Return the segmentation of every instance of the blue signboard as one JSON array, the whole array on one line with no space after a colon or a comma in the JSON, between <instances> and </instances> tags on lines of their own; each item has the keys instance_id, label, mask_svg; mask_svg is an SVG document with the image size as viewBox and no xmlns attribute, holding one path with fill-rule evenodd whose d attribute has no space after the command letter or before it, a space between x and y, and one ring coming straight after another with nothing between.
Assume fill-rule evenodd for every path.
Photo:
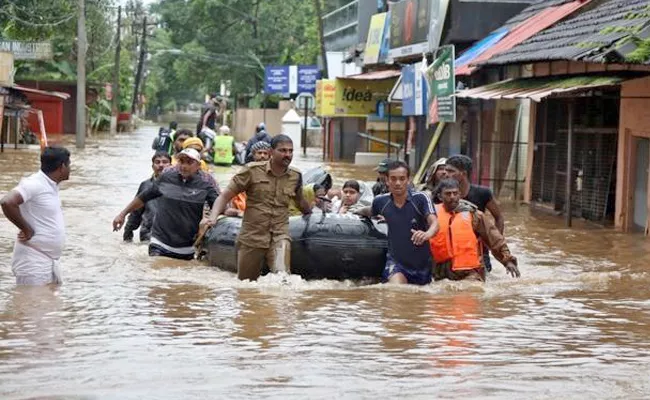
<instances>
[{"instance_id":1,"label":"blue signboard","mask_svg":"<svg viewBox=\"0 0 650 400\"><path fill-rule=\"evenodd\" d=\"M410 116L415 115L415 69L413 65L407 65L402 67L402 91L403 89L402 98L402 116Z\"/></svg>"},{"instance_id":2,"label":"blue signboard","mask_svg":"<svg viewBox=\"0 0 650 400\"><path fill-rule=\"evenodd\" d=\"M426 115L427 94L425 88L425 79L421 71L421 63L411 65L407 65L402 68L402 116L411 116Z\"/></svg>"},{"instance_id":3,"label":"blue signboard","mask_svg":"<svg viewBox=\"0 0 650 400\"><path fill-rule=\"evenodd\" d=\"M320 71L317 65L299 65L297 69L297 89L298 93L309 93L314 94L316 86L316 81L320 79Z\"/></svg>"},{"instance_id":4,"label":"blue signboard","mask_svg":"<svg viewBox=\"0 0 650 400\"><path fill-rule=\"evenodd\" d=\"M265 66L265 76L264 89L266 93L271 94L287 94L290 92L289 83L289 66Z\"/></svg>"},{"instance_id":5,"label":"blue signboard","mask_svg":"<svg viewBox=\"0 0 650 400\"><path fill-rule=\"evenodd\" d=\"M390 48L390 40L389 35L390 31L389 31L391 20L391 13L389 12L386 17L384 28L383 37L382 43L380 47L379 58L379 64L384 63L387 61Z\"/></svg>"}]
</instances>

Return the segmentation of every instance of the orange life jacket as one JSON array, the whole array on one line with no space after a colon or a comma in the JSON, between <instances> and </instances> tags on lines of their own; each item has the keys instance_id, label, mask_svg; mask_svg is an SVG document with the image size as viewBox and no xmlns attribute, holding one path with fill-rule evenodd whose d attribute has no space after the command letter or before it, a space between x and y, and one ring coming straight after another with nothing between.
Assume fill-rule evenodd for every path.
<instances>
[{"instance_id":1,"label":"orange life jacket","mask_svg":"<svg viewBox=\"0 0 650 400\"><path fill-rule=\"evenodd\" d=\"M436 206L437 216L440 228L438 233L434 237L430 239L430 247L434 260L438 263L443 263L452 260L452 270L462 270L475 269L482 266L482 247L473 229L472 222L473 216L471 212L467 211L452 213L447 212L442 203Z\"/></svg>"},{"instance_id":2,"label":"orange life jacket","mask_svg":"<svg viewBox=\"0 0 650 400\"><path fill-rule=\"evenodd\" d=\"M241 211L245 211L246 209L246 203L247 199L246 194L243 192L235 196L231 201L234 208Z\"/></svg>"}]
</instances>

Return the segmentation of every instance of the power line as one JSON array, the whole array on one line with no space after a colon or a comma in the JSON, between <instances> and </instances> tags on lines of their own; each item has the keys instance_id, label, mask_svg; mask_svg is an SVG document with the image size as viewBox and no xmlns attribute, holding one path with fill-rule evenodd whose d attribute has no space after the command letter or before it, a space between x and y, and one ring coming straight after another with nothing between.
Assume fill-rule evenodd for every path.
<instances>
[{"instance_id":1,"label":"power line","mask_svg":"<svg viewBox=\"0 0 650 400\"><path fill-rule=\"evenodd\" d=\"M19 22L22 24L34 27L50 27L57 26L69 21L77 16L76 14L72 14L60 20L55 22L41 23L36 23L25 20L19 17L14 14L8 12L3 9L0 9L0 13L1 13L7 16L11 19Z\"/></svg>"}]
</instances>

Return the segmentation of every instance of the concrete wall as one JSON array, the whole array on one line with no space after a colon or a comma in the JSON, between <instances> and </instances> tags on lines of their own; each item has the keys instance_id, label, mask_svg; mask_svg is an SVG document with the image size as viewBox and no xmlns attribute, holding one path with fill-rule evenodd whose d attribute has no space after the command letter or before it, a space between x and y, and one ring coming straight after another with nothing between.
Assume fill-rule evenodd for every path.
<instances>
[{"instance_id":1,"label":"concrete wall","mask_svg":"<svg viewBox=\"0 0 650 400\"><path fill-rule=\"evenodd\" d=\"M0 83L9 86L13 86L13 78L12 76L14 64L13 59L13 54L8 52L0 52Z\"/></svg>"},{"instance_id":2,"label":"concrete wall","mask_svg":"<svg viewBox=\"0 0 650 400\"><path fill-rule=\"evenodd\" d=\"M286 114L287 110L271 109L267 109L265 114L264 109L254 109L238 108L234 114L232 131L236 141L242 141L250 139L255 132L256 126L261 122L265 121L266 123L267 130L272 136L281 133L282 127L282 117Z\"/></svg>"},{"instance_id":3,"label":"concrete wall","mask_svg":"<svg viewBox=\"0 0 650 400\"><path fill-rule=\"evenodd\" d=\"M650 77L632 80L623 83L621 89L620 113L617 170L616 205L615 224L616 228L626 231L630 230L633 224L632 218L633 214L633 204L636 157L634 149L634 137L643 137L650 138L650 89Z\"/></svg>"},{"instance_id":4,"label":"concrete wall","mask_svg":"<svg viewBox=\"0 0 650 400\"><path fill-rule=\"evenodd\" d=\"M332 126L333 130L332 137L333 144L332 147L333 151L332 158L335 161L345 161L354 162L359 140L357 133L362 132L365 127L364 120L363 118L335 118Z\"/></svg>"}]
</instances>

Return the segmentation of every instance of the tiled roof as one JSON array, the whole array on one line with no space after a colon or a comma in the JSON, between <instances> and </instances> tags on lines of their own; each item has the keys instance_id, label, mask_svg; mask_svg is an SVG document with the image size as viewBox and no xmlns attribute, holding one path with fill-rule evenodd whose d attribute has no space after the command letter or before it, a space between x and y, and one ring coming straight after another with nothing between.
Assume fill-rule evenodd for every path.
<instances>
[{"instance_id":1,"label":"tiled roof","mask_svg":"<svg viewBox=\"0 0 650 400\"><path fill-rule=\"evenodd\" d=\"M531 99L538 102L547 97L551 96L577 92L597 88L616 86L626 80L631 78L631 76L614 76L586 75L577 77L566 77L560 78L556 77L544 78L527 78L503 81L467 90L458 91L454 96L462 98L489 99Z\"/></svg>"},{"instance_id":2,"label":"tiled roof","mask_svg":"<svg viewBox=\"0 0 650 400\"><path fill-rule=\"evenodd\" d=\"M602 61L603 52L607 51L635 32L643 30L650 22L650 0L609 0L594 8L545 30L507 51L496 55L484 63L495 65L540 61L563 60Z\"/></svg>"},{"instance_id":3,"label":"tiled roof","mask_svg":"<svg viewBox=\"0 0 650 400\"><path fill-rule=\"evenodd\" d=\"M543 10L549 7L559 6L570 2L574 0L538 0L529 6L525 8L522 12L514 16L505 23L505 27L506 26L512 29L517 25L523 22Z\"/></svg>"}]
</instances>

